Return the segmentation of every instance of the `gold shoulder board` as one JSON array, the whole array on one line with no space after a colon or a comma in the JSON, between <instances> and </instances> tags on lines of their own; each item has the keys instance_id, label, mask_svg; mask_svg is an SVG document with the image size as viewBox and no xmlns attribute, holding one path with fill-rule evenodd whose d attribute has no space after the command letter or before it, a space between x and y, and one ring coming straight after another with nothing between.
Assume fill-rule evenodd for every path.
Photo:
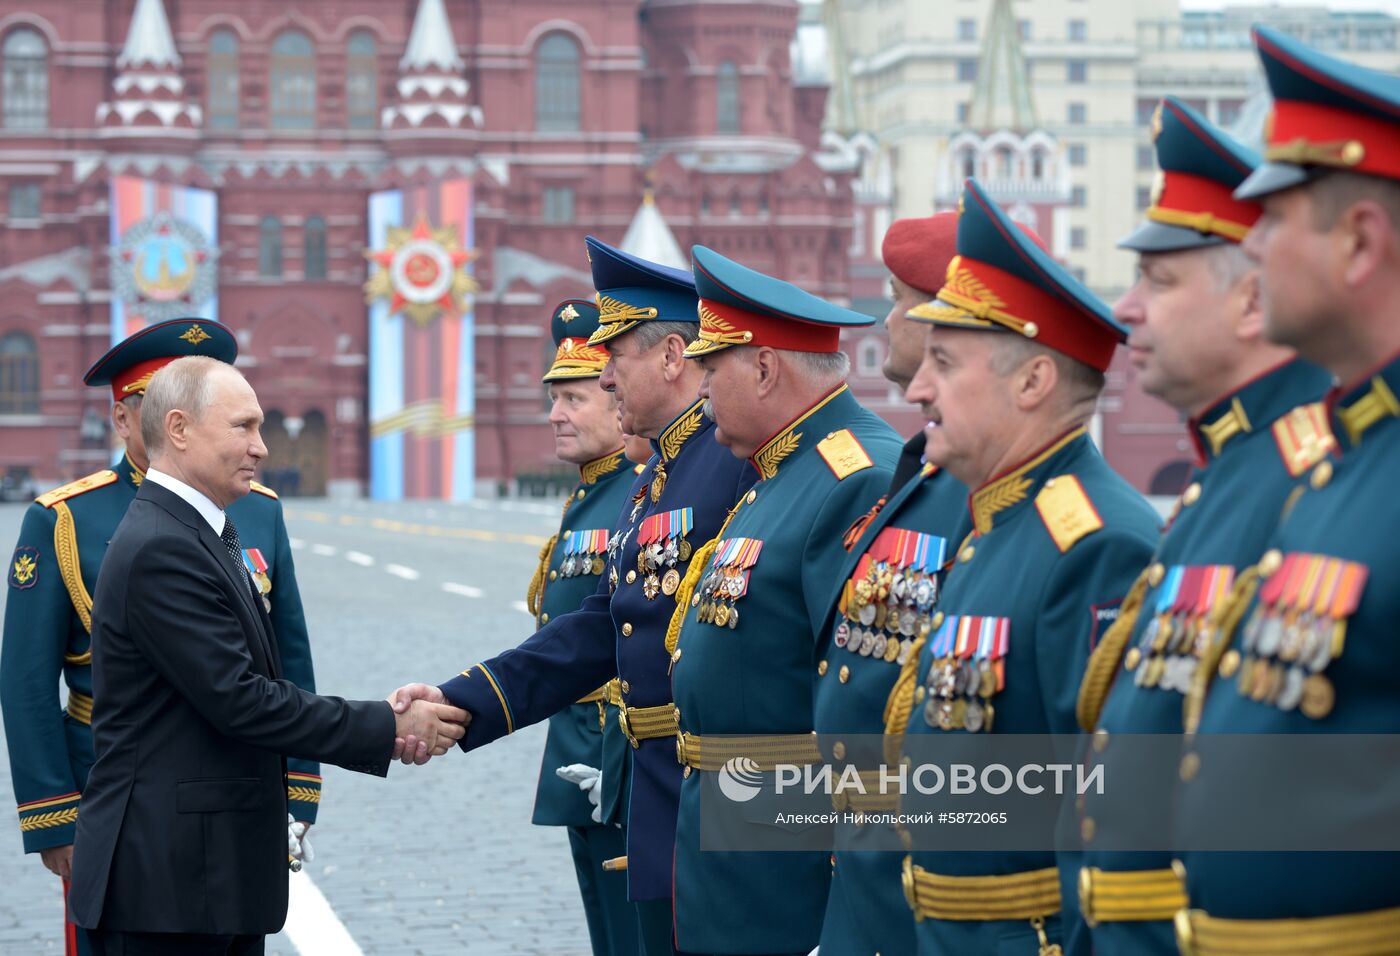
<instances>
[{"instance_id":1,"label":"gold shoulder board","mask_svg":"<svg viewBox=\"0 0 1400 956\"><path fill-rule=\"evenodd\" d=\"M873 466L873 462L854 435L846 428L831 434L817 444L817 450L839 481L852 474Z\"/></svg>"},{"instance_id":2,"label":"gold shoulder board","mask_svg":"<svg viewBox=\"0 0 1400 956\"><path fill-rule=\"evenodd\" d=\"M1322 403L1312 403L1297 407L1277 420L1272 427L1277 447L1285 467L1291 477L1298 477L1323 459L1335 447L1335 439L1328 424L1327 415Z\"/></svg>"},{"instance_id":3,"label":"gold shoulder board","mask_svg":"<svg viewBox=\"0 0 1400 956\"><path fill-rule=\"evenodd\" d=\"M1077 541L1102 528L1104 523L1078 479L1072 475L1061 475L1047 481L1035 498L1035 504L1042 520L1061 553L1068 552Z\"/></svg>"},{"instance_id":4,"label":"gold shoulder board","mask_svg":"<svg viewBox=\"0 0 1400 956\"><path fill-rule=\"evenodd\" d=\"M266 496L275 500L280 496L272 489L256 481L250 482L250 490Z\"/></svg>"},{"instance_id":5,"label":"gold shoulder board","mask_svg":"<svg viewBox=\"0 0 1400 956\"><path fill-rule=\"evenodd\" d=\"M118 480L118 475L110 469L104 470L88 475L50 491L36 498L36 502L47 509L57 504L97 488L112 484Z\"/></svg>"}]
</instances>

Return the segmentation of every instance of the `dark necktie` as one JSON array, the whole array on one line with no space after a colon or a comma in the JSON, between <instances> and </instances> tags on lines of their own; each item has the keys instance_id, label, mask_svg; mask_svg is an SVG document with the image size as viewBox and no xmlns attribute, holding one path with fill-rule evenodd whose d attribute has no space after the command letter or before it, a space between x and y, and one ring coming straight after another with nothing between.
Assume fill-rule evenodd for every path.
<instances>
[{"instance_id":1,"label":"dark necktie","mask_svg":"<svg viewBox=\"0 0 1400 956\"><path fill-rule=\"evenodd\" d=\"M231 519L226 517L221 537L231 558L255 597L259 597L251 578L245 568L241 544L237 530Z\"/></svg>"}]
</instances>

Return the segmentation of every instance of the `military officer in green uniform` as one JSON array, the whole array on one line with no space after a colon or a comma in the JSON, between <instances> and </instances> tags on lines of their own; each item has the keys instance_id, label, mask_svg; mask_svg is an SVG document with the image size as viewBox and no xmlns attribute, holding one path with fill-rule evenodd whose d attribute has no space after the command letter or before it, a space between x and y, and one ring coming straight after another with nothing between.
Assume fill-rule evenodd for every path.
<instances>
[{"instance_id":1,"label":"military officer in green uniform","mask_svg":"<svg viewBox=\"0 0 1400 956\"><path fill-rule=\"evenodd\" d=\"M1337 449L1309 470L1298 497L1254 566L1241 573L1227 610L1216 617L1220 634L1199 667L1186 703L1188 746L1179 766L1178 831L1189 904L1177 917L1178 945L1186 954L1394 954L1400 946L1400 859L1396 852L1201 852L1212 845L1203 830L1225 810L1252 812L1239 798L1244 770L1202 752L1208 734L1393 734L1400 730L1400 646L1395 639L1400 610L1400 566L1395 559L1395 476L1400 467L1400 214L1400 93L1395 76L1365 69L1313 50L1281 31L1260 27L1254 36L1274 102L1266 130L1265 161L1234 194L1264 207L1243 246L1261 265L1266 336L1326 368L1339 381L1326 400ZM1366 792L1333 793L1328 804L1298 801L1286 790L1268 796L1304 829L1312 819L1344 819L1356 832L1379 835L1377 813L1387 820L1395 795L1380 785Z\"/></svg>"},{"instance_id":2,"label":"military officer in green uniform","mask_svg":"<svg viewBox=\"0 0 1400 956\"><path fill-rule=\"evenodd\" d=\"M934 614L917 631L889 703L888 726L911 735L981 733L1044 734L1073 732L1076 695L1088 652L1109 623L1156 542L1157 518L1145 501L1108 467L1085 431L1115 349L1127 336L1102 303L990 200L977 182L967 182L955 258L937 298L911 314L932 324L925 359L907 394L929 417L927 458L968 486L972 532L948 553L952 561ZM921 848L905 859L902 883L915 918L919 953L1061 952L1062 927L1074 921L1075 899L1063 899L1054 851L960 853Z\"/></svg>"},{"instance_id":3,"label":"military officer in green uniform","mask_svg":"<svg viewBox=\"0 0 1400 956\"><path fill-rule=\"evenodd\" d=\"M106 546L144 477L147 460L139 429L139 411L144 388L157 369L184 355L207 355L232 363L238 353L235 338L223 325L202 319L179 319L151 325L115 346L86 373L85 384L111 387L114 403L111 420L125 447L120 462L40 496L27 510L9 567L3 641L0 647L0 698L24 851L40 854L45 865L67 883L81 793L94 758L91 730L92 700L90 637L92 595ZM286 676L308 691L315 686L306 626L280 502L272 490L253 482L253 492L228 508L241 532L245 562L262 591L278 636ZM289 813L299 822L314 823L322 790L318 764L290 758L287 785ZM66 949L71 952L90 953L86 931L69 923L65 927ZM68 688L67 706L59 706L59 677Z\"/></svg>"},{"instance_id":4,"label":"military officer in green uniform","mask_svg":"<svg viewBox=\"0 0 1400 956\"><path fill-rule=\"evenodd\" d=\"M580 479L566 500L559 530L541 551L540 564L528 588L527 604L540 625L574 609L598 587L623 505L629 505L635 474L625 459L615 397L598 386L598 379L609 358L605 347L586 344L598 325L598 307L592 302L572 298L556 305L550 323L557 354L542 380L548 387L557 457L579 467ZM603 687L550 718L532 820L535 825L566 826L594 953L603 956L635 956L638 948L635 908L627 901L626 873L604 870L605 862L625 855L625 837L620 826L603 820L603 778L617 777L627 756L622 748L614 748L614 765L604 762L603 743L608 687Z\"/></svg>"},{"instance_id":5,"label":"military officer in green uniform","mask_svg":"<svg viewBox=\"0 0 1400 956\"><path fill-rule=\"evenodd\" d=\"M1174 407L1186 420L1197 463L1150 566L1141 573L1117 621L1092 654L1078 704L1080 725L1094 734L1090 756L1115 777L1149 781L1166 794L1176 785L1177 767L1152 760L1127 734L1180 734L1182 705L1203 648L1195 640L1213 609L1227 597L1240 570L1258 558L1299 478L1326 452L1330 441L1320 400L1330 383L1327 373L1264 338L1257 268L1238 245L1259 215L1259 206L1231 196L1260 160L1175 97L1164 99L1154 123L1161 186L1142 226L1119 243L1138 254L1138 281L1115 306L1115 316L1131 330L1127 346L1142 389ZM1114 817L1129 810L1089 793L1077 817L1085 852L1079 878L1080 907L1097 953L1175 954L1173 919L1185 902L1184 888L1171 868L1171 854L1097 849L1137 822Z\"/></svg>"},{"instance_id":6,"label":"military officer in green uniform","mask_svg":"<svg viewBox=\"0 0 1400 956\"><path fill-rule=\"evenodd\" d=\"M841 754L827 754L836 764L854 766L869 779L884 760L883 752L862 753L857 742L839 739L842 734L878 736L884 732L884 708L907 651L932 614L945 557L969 531L965 486L942 469L923 463L925 435L921 428L904 446L888 492L844 536L849 553L837 579L841 587L823 631L817 667L815 728L836 741ZM915 951L914 921L899 884L903 853L864 847L878 837L876 824L861 820L837 830L831 886L821 937L822 951L860 956L893 955ZM922 360L928 325L909 318L906 313L935 295L956 252L957 213L947 211L933 216L896 220L886 234L881 253L891 274L893 306L885 321L890 341L883 374L895 385L907 389ZM873 814L896 809L897 794L882 794L873 779L862 794L847 791L834 800L836 810Z\"/></svg>"},{"instance_id":7,"label":"military officer in green uniform","mask_svg":"<svg viewBox=\"0 0 1400 956\"><path fill-rule=\"evenodd\" d=\"M759 770L772 771L775 763L815 763L813 688L833 581L847 557L841 535L887 487L901 446L896 434L852 397L844 381L849 364L838 343L841 329L872 324L869 318L832 305L787 283L759 274L702 246L694 247L693 266L700 303L700 337L686 351L706 371L700 393L713 412L718 442L754 464L760 479L737 504L717 536L698 552L677 595L677 611L668 635L683 774L675 856L676 939L681 950L694 953L805 953L818 943L830 881L829 852L702 852L700 809L702 782L733 758L758 758Z\"/></svg>"}]
</instances>

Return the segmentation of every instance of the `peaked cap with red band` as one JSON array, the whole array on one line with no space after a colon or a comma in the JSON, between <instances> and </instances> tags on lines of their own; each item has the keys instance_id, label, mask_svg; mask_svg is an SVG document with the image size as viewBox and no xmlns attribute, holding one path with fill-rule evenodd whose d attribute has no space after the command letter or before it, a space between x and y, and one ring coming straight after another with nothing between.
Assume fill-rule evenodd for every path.
<instances>
[{"instance_id":1,"label":"peaked cap with red band","mask_svg":"<svg viewBox=\"0 0 1400 956\"><path fill-rule=\"evenodd\" d=\"M595 378L599 378L610 356L605 345L588 345L590 336L598 330L600 311L594 302L582 299L567 299L556 305L551 318L551 334L556 347L556 353L550 367L540 381L547 383L553 381Z\"/></svg>"},{"instance_id":2,"label":"peaked cap with red band","mask_svg":"<svg viewBox=\"0 0 1400 956\"><path fill-rule=\"evenodd\" d=\"M1165 97L1152 120L1159 171L1145 223L1119 243L1119 247L1142 252L1170 252L1242 241L1262 211L1256 203L1235 199L1233 193L1260 163L1260 157L1233 140L1176 97Z\"/></svg>"},{"instance_id":3,"label":"peaked cap with red band","mask_svg":"<svg viewBox=\"0 0 1400 956\"><path fill-rule=\"evenodd\" d=\"M910 310L907 317L940 326L1016 333L1024 336L1103 372L1107 370L1117 346L1127 340L1127 330L1115 321L1108 306L1057 262L1034 236L1012 221L989 197L975 180L968 179L962 200L957 239L958 255L949 263L946 281L936 299Z\"/></svg>"},{"instance_id":4,"label":"peaked cap with red band","mask_svg":"<svg viewBox=\"0 0 1400 956\"><path fill-rule=\"evenodd\" d=\"M874 325L874 318L831 304L789 283L754 271L703 246L692 247L693 270L699 301L700 335L685 351L687 357L699 357L735 345L769 346L778 349L822 353L838 352L841 329Z\"/></svg>"},{"instance_id":5,"label":"peaked cap with red band","mask_svg":"<svg viewBox=\"0 0 1400 956\"><path fill-rule=\"evenodd\" d=\"M1329 170L1340 169L1400 180L1400 77L1366 68L1328 56L1273 28L1257 27L1254 39L1275 105L1265 126L1265 163L1235 192L1238 199L1254 199L1303 184Z\"/></svg>"},{"instance_id":6,"label":"peaked cap with red band","mask_svg":"<svg viewBox=\"0 0 1400 956\"><path fill-rule=\"evenodd\" d=\"M204 355L232 365L237 356L238 346L233 334L224 326L211 320L196 318L180 318L159 323L140 330L114 346L88 370L82 381L89 386L110 385L115 402L134 394L143 394L152 375L175 359L191 355Z\"/></svg>"},{"instance_id":7,"label":"peaked cap with red band","mask_svg":"<svg viewBox=\"0 0 1400 956\"><path fill-rule=\"evenodd\" d=\"M883 240L881 254L885 265L893 275L907 285L932 297L944 283L948 261L956 255L957 213L949 211L929 216L898 219L891 224Z\"/></svg>"}]
</instances>

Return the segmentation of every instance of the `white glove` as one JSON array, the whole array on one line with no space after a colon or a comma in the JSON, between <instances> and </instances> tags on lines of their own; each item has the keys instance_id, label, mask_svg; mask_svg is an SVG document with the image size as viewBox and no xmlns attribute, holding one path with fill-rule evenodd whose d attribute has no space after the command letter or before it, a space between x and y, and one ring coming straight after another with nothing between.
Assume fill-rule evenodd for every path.
<instances>
[{"instance_id":1,"label":"white glove","mask_svg":"<svg viewBox=\"0 0 1400 956\"><path fill-rule=\"evenodd\" d=\"M819 947L815 947L807 956L818 956L819 952Z\"/></svg>"},{"instance_id":2,"label":"white glove","mask_svg":"<svg viewBox=\"0 0 1400 956\"><path fill-rule=\"evenodd\" d=\"M288 818L288 845L289 867L294 873L300 871L303 863L311 863L314 859L314 852L307 832L309 825L303 822L296 821L289 813Z\"/></svg>"},{"instance_id":3,"label":"white glove","mask_svg":"<svg viewBox=\"0 0 1400 956\"><path fill-rule=\"evenodd\" d=\"M601 823L602 818L601 797L601 770L581 764L573 764L557 768L556 775L568 782L576 784L583 791L587 791L588 800L594 808L590 817L596 822Z\"/></svg>"}]
</instances>

